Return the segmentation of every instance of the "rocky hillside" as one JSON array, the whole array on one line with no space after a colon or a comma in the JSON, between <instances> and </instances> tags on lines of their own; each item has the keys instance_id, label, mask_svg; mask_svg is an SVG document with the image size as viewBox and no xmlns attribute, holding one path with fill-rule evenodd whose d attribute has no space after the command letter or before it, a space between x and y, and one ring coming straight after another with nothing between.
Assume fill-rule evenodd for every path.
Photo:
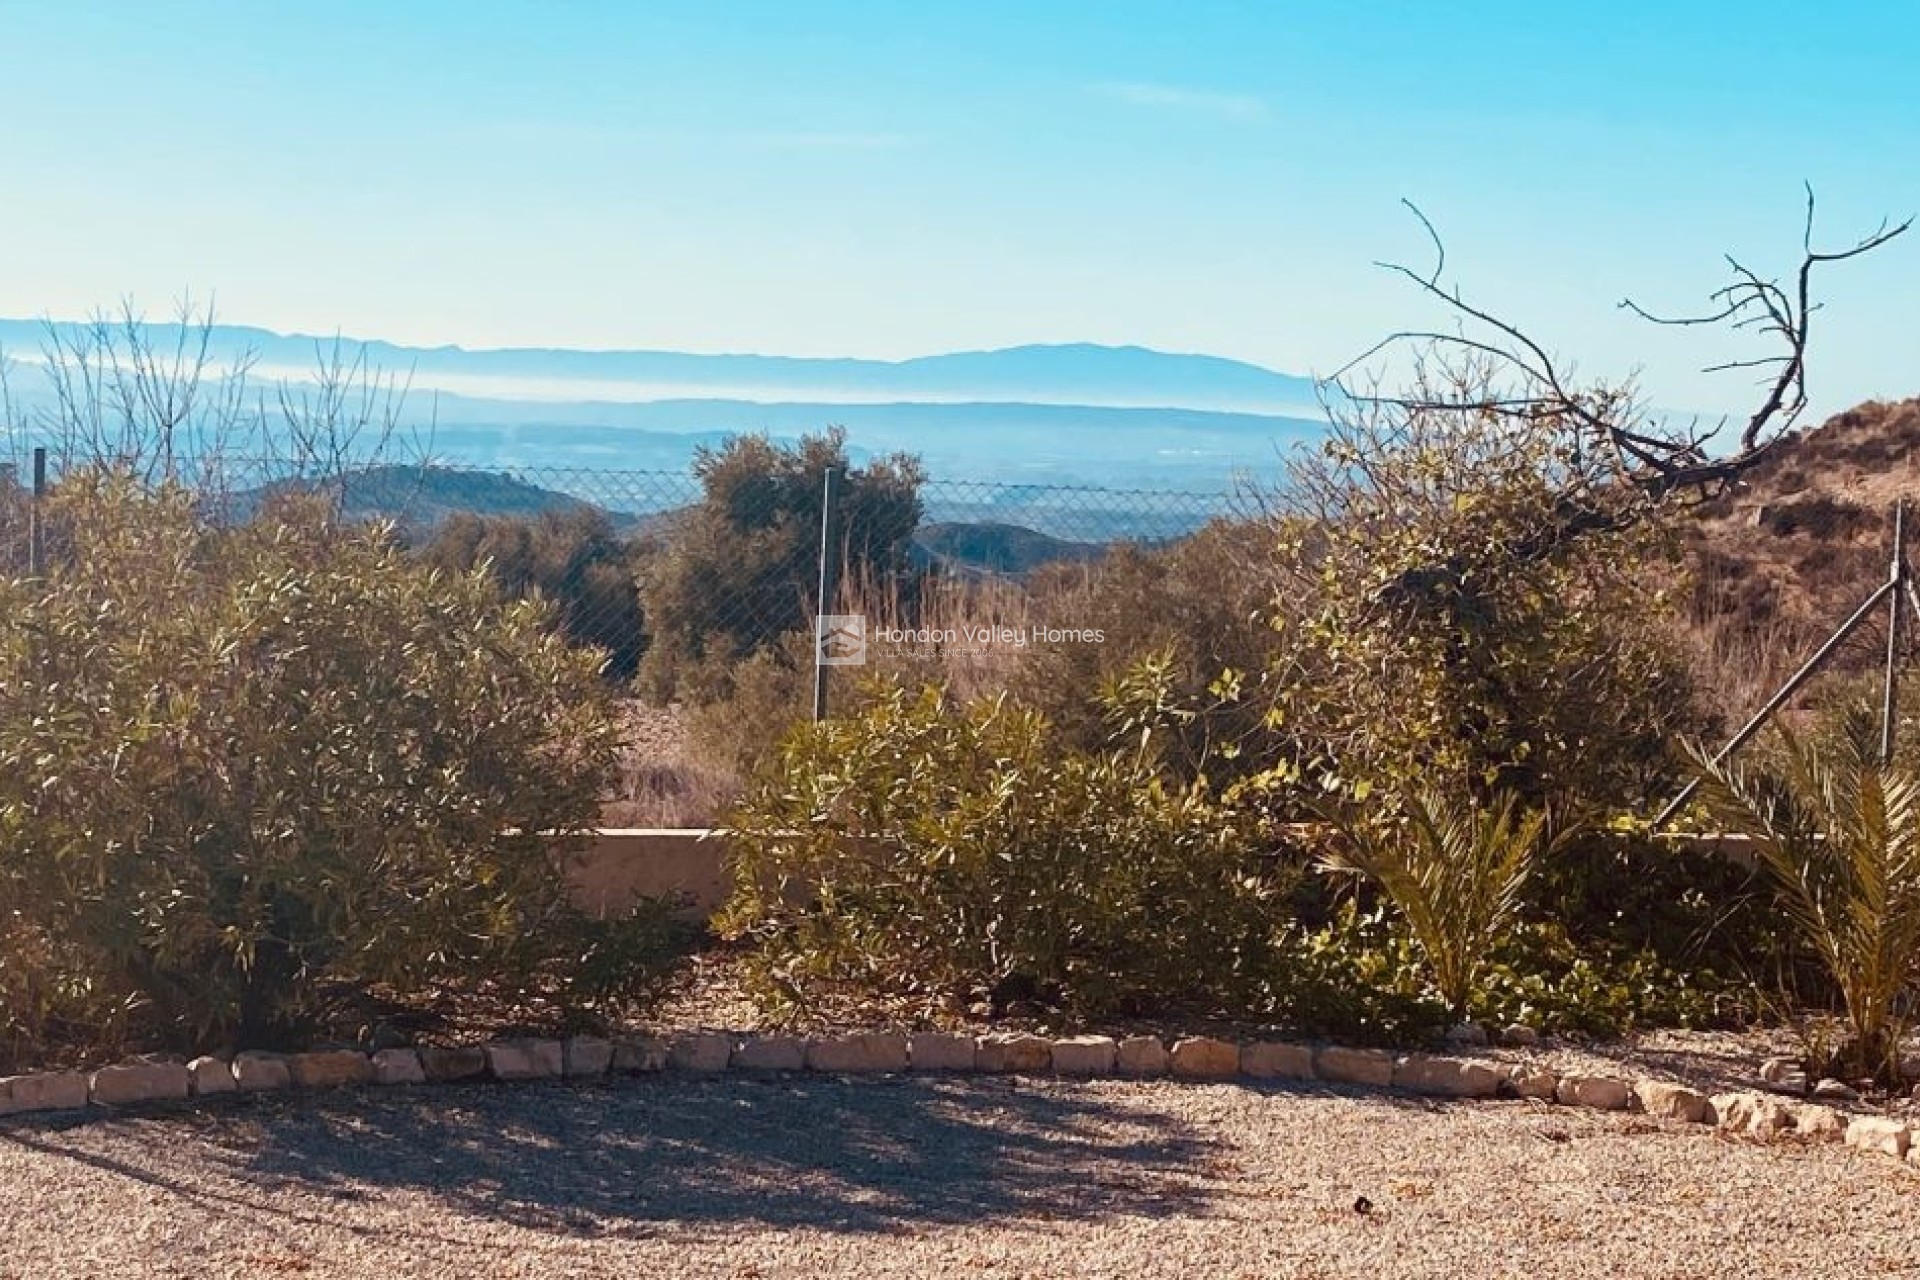
<instances>
[{"instance_id":1,"label":"rocky hillside","mask_svg":"<svg viewBox=\"0 0 1920 1280\"><path fill-rule=\"evenodd\" d=\"M1920 398L1891 403L1867 402L1787 440L1738 490L1703 506L1688 536L1694 570L1692 613L1696 627L1734 666L1751 657L1754 680L1770 680L1790 670L1883 580L1888 570L1893 503L1908 500L1908 562L1920 565ZM1842 665L1862 665L1884 645L1884 631L1864 627Z\"/></svg>"}]
</instances>

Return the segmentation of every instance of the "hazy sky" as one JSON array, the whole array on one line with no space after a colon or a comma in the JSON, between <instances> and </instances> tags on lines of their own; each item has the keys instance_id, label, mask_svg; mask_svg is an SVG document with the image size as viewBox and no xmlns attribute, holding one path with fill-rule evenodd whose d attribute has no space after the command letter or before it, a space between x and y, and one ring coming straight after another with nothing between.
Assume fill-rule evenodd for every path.
<instances>
[{"instance_id":1,"label":"hazy sky","mask_svg":"<svg viewBox=\"0 0 1920 1280\"><path fill-rule=\"evenodd\" d=\"M0 314L74 316L127 295L156 313L184 290L216 293L223 319L284 330L335 331L420 344L592 346L892 357L1038 341L1134 343L1232 356L1295 372L1328 372L1387 330L1433 317L1372 260L1425 255L1424 236L1396 202L1414 198L1446 233L1456 278L1597 375L1641 368L1656 400L1709 408L1742 403L1745 386L1692 374L1725 347L1628 321L1613 306L1623 294L1682 310L1721 282L1723 251L1774 272L1797 262L1803 178L1820 193L1822 240L1840 242L1920 206L1920 2L1422 3L738 3L150 3L0 2ZM1920 229L1903 242L1831 276L1813 363L1819 405L1920 390Z\"/></svg>"}]
</instances>

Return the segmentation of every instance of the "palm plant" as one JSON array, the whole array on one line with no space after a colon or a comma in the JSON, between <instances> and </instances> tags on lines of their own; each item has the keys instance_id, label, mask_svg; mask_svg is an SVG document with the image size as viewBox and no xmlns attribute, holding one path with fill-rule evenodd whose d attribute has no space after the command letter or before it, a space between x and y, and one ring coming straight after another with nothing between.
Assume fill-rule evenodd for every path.
<instances>
[{"instance_id":1,"label":"palm plant","mask_svg":"<svg viewBox=\"0 0 1920 1280\"><path fill-rule=\"evenodd\" d=\"M1865 716L1853 716L1823 750L1784 732L1776 767L1751 771L1706 763L1701 798L1709 814L1727 830L1747 836L1777 886L1788 920L1831 977L1844 1005L1848 1036L1830 1067L1895 1083L1899 1077L1899 1046L1908 1015L1902 998L1920 975L1920 777L1908 766L1880 758L1877 730Z\"/></svg>"},{"instance_id":2,"label":"palm plant","mask_svg":"<svg viewBox=\"0 0 1920 1280\"><path fill-rule=\"evenodd\" d=\"M1524 808L1517 794L1501 792L1487 805L1430 789L1413 789L1403 795L1391 818L1364 815L1351 808L1321 813L1342 838L1321 856L1322 869L1360 874L1376 883L1400 913L1427 963L1436 990L1456 1016L1465 1016L1491 954L1519 916L1524 886L1540 860L1572 833L1563 829L1550 836L1548 814Z\"/></svg>"}]
</instances>

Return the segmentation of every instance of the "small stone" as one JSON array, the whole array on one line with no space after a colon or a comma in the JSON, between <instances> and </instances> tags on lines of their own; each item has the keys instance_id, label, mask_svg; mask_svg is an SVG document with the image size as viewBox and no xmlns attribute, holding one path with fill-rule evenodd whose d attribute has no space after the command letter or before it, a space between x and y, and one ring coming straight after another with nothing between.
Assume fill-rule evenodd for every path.
<instances>
[{"instance_id":1,"label":"small stone","mask_svg":"<svg viewBox=\"0 0 1920 1280\"><path fill-rule=\"evenodd\" d=\"M1096 1035L1086 1035L1055 1039L1051 1046L1051 1065L1055 1073L1066 1076L1092 1077L1109 1075L1114 1071L1117 1060L1117 1042L1111 1037Z\"/></svg>"},{"instance_id":2,"label":"small stone","mask_svg":"<svg viewBox=\"0 0 1920 1280\"><path fill-rule=\"evenodd\" d=\"M1831 1078L1823 1078L1813 1087L1812 1096L1818 1099L1830 1101L1857 1101L1861 1093L1855 1088L1839 1080Z\"/></svg>"},{"instance_id":3,"label":"small stone","mask_svg":"<svg viewBox=\"0 0 1920 1280\"><path fill-rule=\"evenodd\" d=\"M1135 1078L1148 1078L1164 1076L1169 1070L1170 1056L1165 1045L1158 1037L1144 1035L1124 1038L1118 1044L1116 1054L1116 1070L1119 1075Z\"/></svg>"},{"instance_id":4,"label":"small stone","mask_svg":"<svg viewBox=\"0 0 1920 1280\"><path fill-rule=\"evenodd\" d=\"M1787 1058L1771 1058L1762 1063L1759 1074L1759 1081L1771 1092L1796 1096L1803 1096L1808 1092L1809 1084L1808 1078L1796 1060Z\"/></svg>"},{"instance_id":5,"label":"small stone","mask_svg":"<svg viewBox=\"0 0 1920 1280\"><path fill-rule=\"evenodd\" d=\"M473 1045L452 1047L422 1047L417 1052L426 1079L433 1081L454 1081L474 1078L486 1075L488 1063L485 1047Z\"/></svg>"},{"instance_id":6,"label":"small stone","mask_svg":"<svg viewBox=\"0 0 1920 1280\"><path fill-rule=\"evenodd\" d=\"M1478 1023L1464 1022L1449 1027L1445 1034L1445 1040L1448 1045L1458 1047L1485 1047L1488 1043L1488 1034L1485 1028Z\"/></svg>"},{"instance_id":7,"label":"small stone","mask_svg":"<svg viewBox=\"0 0 1920 1280\"><path fill-rule=\"evenodd\" d=\"M286 1061L293 1083L305 1088L321 1088L360 1085L370 1082L373 1076L371 1063L365 1054L352 1050L326 1050L289 1055Z\"/></svg>"},{"instance_id":8,"label":"small stone","mask_svg":"<svg viewBox=\"0 0 1920 1280\"><path fill-rule=\"evenodd\" d=\"M1692 1123L1706 1123L1709 1117L1711 1106L1709 1099L1702 1093L1678 1084L1664 1081L1644 1079L1635 1082L1633 1089L1643 1111L1654 1117Z\"/></svg>"},{"instance_id":9,"label":"small stone","mask_svg":"<svg viewBox=\"0 0 1920 1280\"><path fill-rule=\"evenodd\" d=\"M1490 1098L1498 1092L1501 1076L1492 1066L1476 1061L1416 1054L1399 1059L1394 1065L1391 1083L1395 1088L1426 1095L1463 1098Z\"/></svg>"},{"instance_id":10,"label":"small stone","mask_svg":"<svg viewBox=\"0 0 1920 1280\"><path fill-rule=\"evenodd\" d=\"M976 1062L978 1071L990 1073L1040 1073L1048 1071L1051 1065L1051 1042L1041 1037L1022 1033L1006 1035L994 1035L983 1038L977 1045Z\"/></svg>"},{"instance_id":11,"label":"small stone","mask_svg":"<svg viewBox=\"0 0 1920 1280\"><path fill-rule=\"evenodd\" d=\"M802 1070L806 1067L807 1043L802 1039L786 1036L762 1036L745 1039L734 1047L731 1059L732 1067L739 1070L770 1072L789 1072Z\"/></svg>"},{"instance_id":12,"label":"small stone","mask_svg":"<svg viewBox=\"0 0 1920 1280\"><path fill-rule=\"evenodd\" d=\"M89 1091L88 1075L80 1072L49 1072L0 1079L0 1114L7 1114L84 1108L88 1105Z\"/></svg>"},{"instance_id":13,"label":"small stone","mask_svg":"<svg viewBox=\"0 0 1920 1280\"><path fill-rule=\"evenodd\" d=\"M730 1063L732 1051L732 1038L727 1034L715 1032L693 1032L675 1036L668 1043L667 1064L672 1070L704 1074L710 1074L724 1071Z\"/></svg>"},{"instance_id":14,"label":"small stone","mask_svg":"<svg viewBox=\"0 0 1920 1280\"><path fill-rule=\"evenodd\" d=\"M1537 1046L1541 1038L1540 1032L1531 1026L1515 1023L1501 1029L1498 1038L1500 1044L1507 1047L1525 1048Z\"/></svg>"},{"instance_id":15,"label":"small stone","mask_svg":"<svg viewBox=\"0 0 1920 1280\"><path fill-rule=\"evenodd\" d=\"M564 1051L560 1041L547 1039L517 1039L490 1042L483 1046L489 1074L498 1081L516 1081L560 1078L564 1072Z\"/></svg>"},{"instance_id":16,"label":"small stone","mask_svg":"<svg viewBox=\"0 0 1920 1280\"><path fill-rule=\"evenodd\" d=\"M1171 1074L1177 1078L1197 1080L1223 1080L1237 1077L1240 1069L1240 1052L1237 1043L1211 1037L1188 1037L1176 1041L1171 1048L1169 1058Z\"/></svg>"},{"instance_id":17,"label":"small stone","mask_svg":"<svg viewBox=\"0 0 1920 1280\"><path fill-rule=\"evenodd\" d=\"M412 1048L387 1048L376 1051L370 1058L373 1082L380 1085L404 1085L424 1083L426 1076L420 1055Z\"/></svg>"},{"instance_id":18,"label":"small stone","mask_svg":"<svg viewBox=\"0 0 1920 1280\"><path fill-rule=\"evenodd\" d=\"M1265 1041L1250 1043L1241 1048L1240 1072L1249 1078L1310 1080L1315 1078L1314 1055L1311 1046L1286 1042Z\"/></svg>"},{"instance_id":19,"label":"small stone","mask_svg":"<svg viewBox=\"0 0 1920 1280\"><path fill-rule=\"evenodd\" d=\"M1763 1139L1772 1137L1792 1126L1794 1119L1785 1106L1776 1099L1752 1092L1717 1094L1711 1100L1712 1115L1721 1129Z\"/></svg>"},{"instance_id":20,"label":"small stone","mask_svg":"<svg viewBox=\"0 0 1920 1280\"><path fill-rule=\"evenodd\" d=\"M905 1071L908 1066L908 1044L905 1035L890 1033L858 1033L850 1035L813 1041L807 1048L806 1066L814 1071L852 1073Z\"/></svg>"},{"instance_id":21,"label":"small stone","mask_svg":"<svg viewBox=\"0 0 1920 1280\"><path fill-rule=\"evenodd\" d=\"M1813 1104L1790 1104L1787 1108L1794 1133L1811 1142L1838 1142L1843 1140L1847 1125L1847 1117L1830 1107Z\"/></svg>"},{"instance_id":22,"label":"small stone","mask_svg":"<svg viewBox=\"0 0 1920 1280\"><path fill-rule=\"evenodd\" d=\"M563 1070L567 1078L593 1078L605 1075L611 1063L613 1051L611 1042L603 1038L582 1036L568 1039L563 1047Z\"/></svg>"},{"instance_id":23,"label":"small stone","mask_svg":"<svg viewBox=\"0 0 1920 1280\"><path fill-rule=\"evenodd\" d=\"M1856 1116L1850 1120L1844 1135L1845 1145L1858 1149L1890 1155L1897 1159L1904 1159L1908 1154L1911 1142L1911 1131L1906 1123L1889 1117L1875 1116Z\"/></svg>"},{"instance_id":24,"label":"small stone","mask_svg":"<svg viewBox=\"0 0 1920 1280\"><path fill-rule=\"evenodd\" d=\"M1604 1077L1567 1077L1560 1080L1555 1097L1561 1104L1600 1110L1627 1110L1631 1104L1632 1094L1627 1085L1620 1080Z\"/></svg>"},{"instance_id":25,"label":"small stone","mask_svg":"<svg viewBox=\"0 0 1920 1280\"><path fill-rule=\"evenodd\" d=\"M659 1072L668 1065L669 1049L666 1041L656 1037L621 1037L614 1040L611 1068L614 1072L626 1074Z\"/></svg>"},{"instance_id":26,"label":"small stone","mask_svg":"<svg viewBox=\"0 0 1920 1280\"><path fill-rule=\"evenodd\" d=\"M235 1056L232 1065L232 1071L238 1090L247 1092L286 1089L291 1086L292 1077L285 1055L253 1051L244 1051Z\"/></svg>"},{"instance_id":27,"label":"small stone","mask_svg":"<svg viewBox=\"0 0 1920 1280\"><path fill-rule=\"evenodd\" d=\"M208 1096L233 1092L238 1088L230 1062L216 1057L200 1056L187 1063L191 1093L196 1096Z\"/></svg>"},{"instance_id":28,"label":"small stone","mask_svg":"<svg viewBox=\"0 0 1920 1280\"><path fill-rule=\"evenodd\" d=\"M1386 1087L1391 1086L1395 1064L1395 1055L1381 1050L1330 1046L1320 1050L1315 1059L1315 1073L1319 1079L1331 1082Z\"/></svg>"},{"instance_id":29,"label":"small stone","mask_svg":"<svg viewBox=\"0 0 1920 1280\"><path fill-rule=\"evenodd\" d=\"M116 1106L156 1101L186 1099L190 1094L191 1074L185 1065L177 1063L133 1062L103 1067L93 1072L90 1089L92 1101L98 1105Z\"/></svg>"},{"instance_id":30,"label":"small stone","mask_svg":"<svg viewBox=\"0 0 1920 1280\"><path fill-rule=\"evenodd\" d=\"M1515 1093L1519 1098L1546 1101L1554 1101L1560 1080L1553 1072L1519 1066L1511 1071L1510 1082Z\"/></svg>"},{"instance_id":31,"label":"small stone","mask_svg":"<svg viewBox=\"0 0 1920 1280\"><path fill-rule=\"evenodd\" d=\"M977 1048L974 1039L969 1036L948 1033L925 1032L912 1035L908 1042L909 1067L915 1071L941 1072L950 1071L971 1071L975 1068Z\"/></svg>"}]
</instances>

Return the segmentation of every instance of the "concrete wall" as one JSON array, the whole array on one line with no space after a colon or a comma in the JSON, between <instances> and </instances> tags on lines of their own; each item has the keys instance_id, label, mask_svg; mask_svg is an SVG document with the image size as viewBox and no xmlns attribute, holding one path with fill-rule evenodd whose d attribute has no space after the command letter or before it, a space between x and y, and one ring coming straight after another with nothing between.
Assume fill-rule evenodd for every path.
<instances>
[{"instance_id":1,"label":"concrete wall","mask_svg":"<svg viewBox=\"0 0 1920 1280\"><path fill-rule=\"evenodd\" d=\"M619 915L631 910L638 900L649 897L679 897L686 901L690 911L708 916L724 902L732 889L725 841L706 829L607 829L596 832L566 869L573 900L583 910L596 915Z\"/></svg>"},{"instance_id":2,"label":"concrete wall","mask_svg":"<svg viewBox=\"0 0 1920 1280\"><path fill-rule=\"evenodd\" d=\"M724 903L732 890L727 841L707 829L604 829L592 835L579 855L568 863L567 876L574 902L583 910L600 916L624 914L644 897L674 897L684 899L690 912L708 917ZM1749 865L1755 861L1750 841L1742 836L1707 834L1671 834L1662 839Z\"/></svg>"}]
</instances>

